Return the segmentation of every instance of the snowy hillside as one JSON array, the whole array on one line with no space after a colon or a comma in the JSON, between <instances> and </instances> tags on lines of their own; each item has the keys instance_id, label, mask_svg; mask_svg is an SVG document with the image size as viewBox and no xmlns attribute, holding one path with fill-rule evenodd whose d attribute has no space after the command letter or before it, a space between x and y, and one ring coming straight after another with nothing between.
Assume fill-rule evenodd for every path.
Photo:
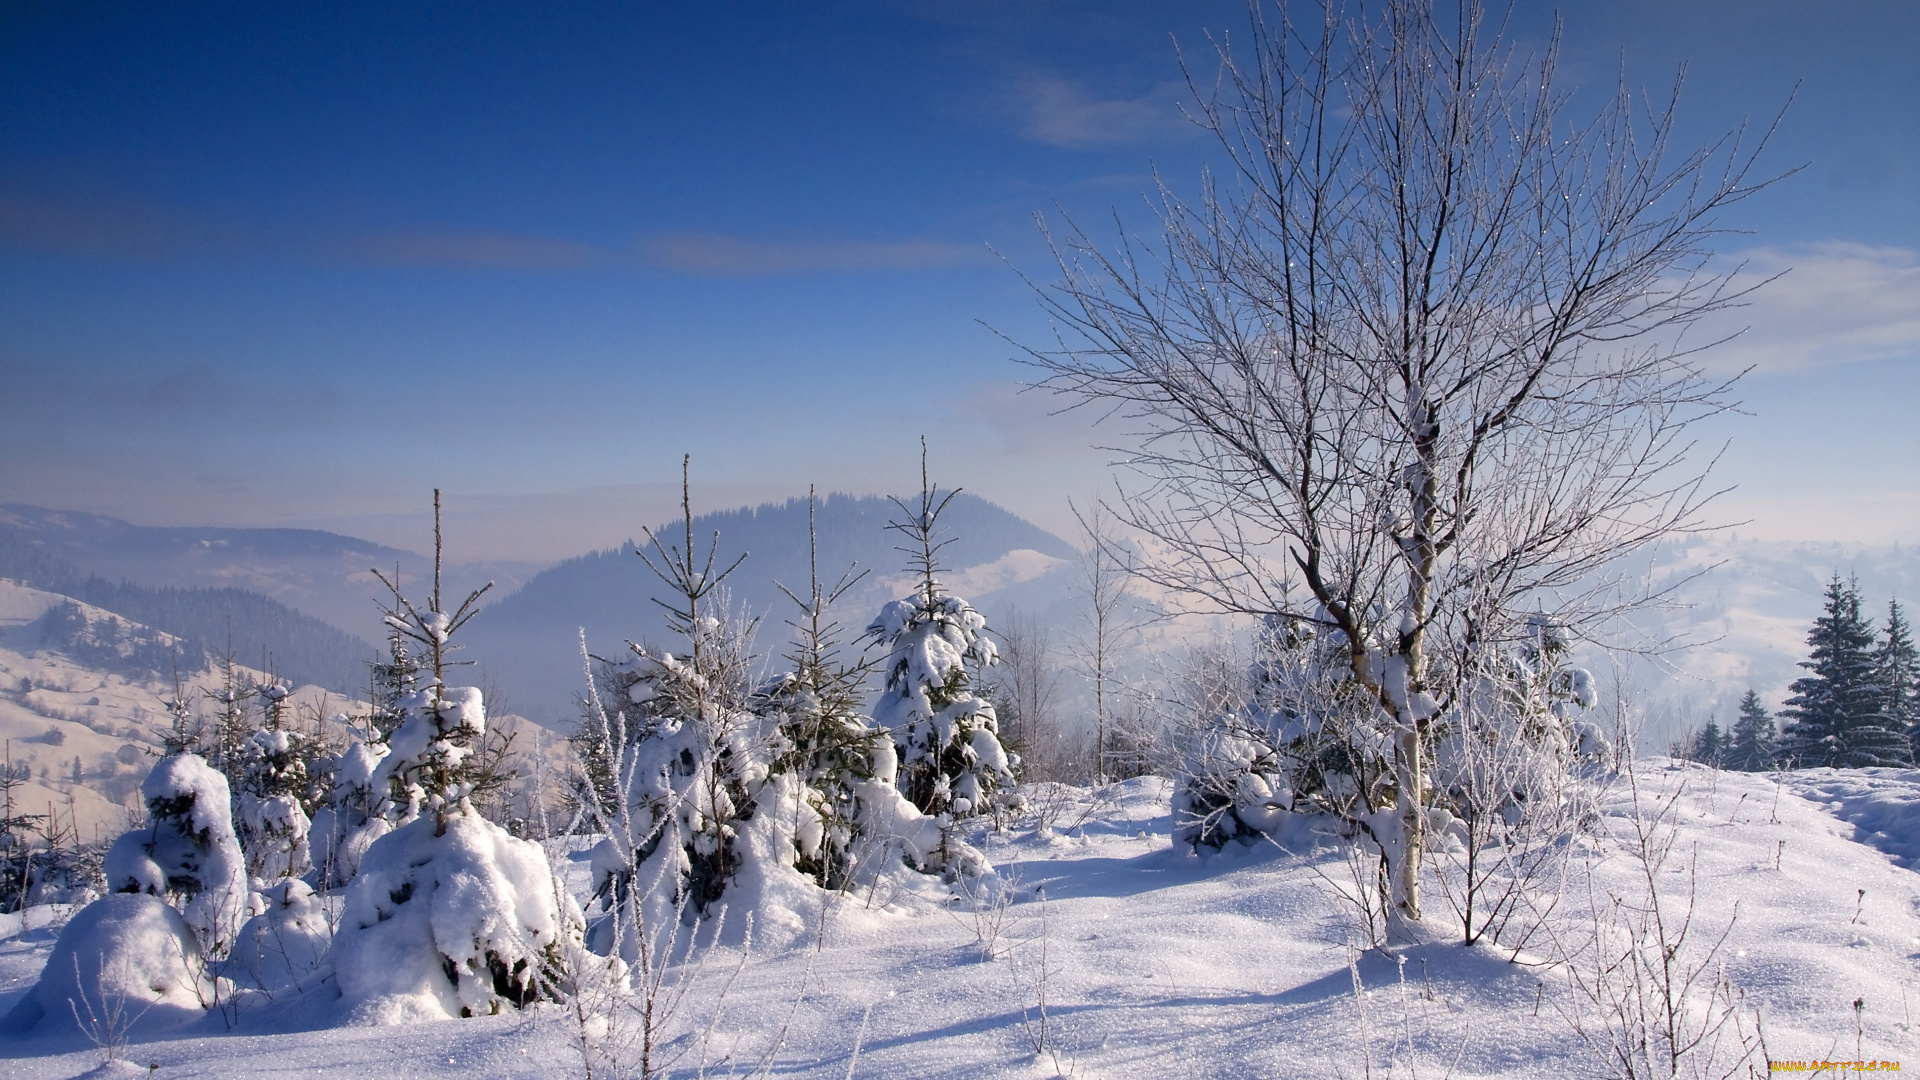
<instances>
[{"instance_id":1,"label":"snowy hillside","mask_svg":"<svg viewBox=\"0 0 1920 1080\"><path fill-rule=\"evenodd\" d=\"M1166 786L1155 779L1134 780L1096 796L1076 788L1036 794L1047 819L981 838L1014 902L973 904L930 877L916 889L818 895L797 941L749 952L723 946L697 972L669 1033L676 1076L985 1077L1605 1076L1605 1011L1574 988L1594 971L1592 911L1645 901L1644 868L1629 853L1636 796L1643 819L1675 792L1669 864L1658 874L1670 923L1692 911L1691 935L1674 955L1706 972L1693 1003L1701 1016L1721 972L1733 997L1717 1060L1732 1069L1742 1037L1775 1060L1920 1058L1920 880L1879 849L1911 851L1920 826L1910 813L1851 825L1846 777L1810 772L1773 780L1652 762L1603 793L1598 833L1581 840L1550 926L1519 955L1452 942L1446 914L1434 912L1429 942L1374 950L1338 891L1351 885L1345 863L1331 847L1237 848L1203 859L1169 846ZM409 1076L570 1077L583 1075L566 1009L382 1028L333 1028L332 990L324 984L136 1040L128 1058L162 1077ZM92 1069L99 1056L79 1039L0 1040L7 1077L66 1078ZM51 929L17 931L0 945L0 1013L32 984L50 949ZM1920 771L1881 771L1866 778L1884 803L1920 800ZM584 854L570 862L575 887L585 886Z\"/></svg>"},{"instance_id":2,"label":"snowy hillside","mask_svg":"<svg viewBox=\"0 0 1920 1080\"><path fill-rule=\"evenodd\" d=\"M170 670L164 675L150 664L109 664L102 654L151 649L163 656L171 637L90 606L0 579L0 739L6 740L12 768L32 778L14 794L24 813L56 812L64 824L70 818L82 841L111 835L125 825L127 806L159 750L169 721L165 703L175 693ZM91 648L48 647L44 634L50 617L77 619ZM331 714L346 707L347 700L310 685L294 690L293 707ZM184 690L197 698L218 684L218 672L205 666L180 672ZM265 673L239 667L241 679L265 680Z\"/></svg>"}]
</instances>

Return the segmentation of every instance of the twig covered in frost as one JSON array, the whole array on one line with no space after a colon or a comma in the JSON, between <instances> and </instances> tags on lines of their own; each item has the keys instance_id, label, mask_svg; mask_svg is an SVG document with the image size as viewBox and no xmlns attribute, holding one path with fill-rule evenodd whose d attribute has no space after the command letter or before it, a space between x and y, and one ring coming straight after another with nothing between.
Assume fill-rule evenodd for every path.
<instances>
[{"instance_id":1,"label":"twig covered in frost","mask_svg":"<svg viewBox=\"0 0 1920 1080\"><path fill-rule=\"evenodd\" d=\"M1739 1074L1763 1052L1758 1029L1746 1031L1744 998L1725 976L1719 955L1738 918L1738 903L1717 934L1697 927L1697 846L1686 855L1684 893L1671 892L1662 882L1677 858L1678 808L1686 789L1685 781L1649 801L1631 768L1627 774L1631 800L1626 833L1616 838L1634 871L1632 888L1613 890L1600 887L1590 865L1587 871L1588 921L1586 940L1571 949L1555 934L1569 993L1557 1007L1582 1041L1618 1080L1687 1076L1720 1080Z\"/></svg>"},{"instance_id":2,"label":"twig covered in frost","mask_svg":"<svg viewBox=\"0 0 1920 1080\"><path fill-rule=\"evenodd\" d=\"M119 969L118 977L110 980L105 977L106 961L104 956L89 995L77 954L72 961L78 1000L68 997L68 1005L78 1028L100 1052L103 1064L124 1059L130 1028L154 1006L151 1001L136 1009L131 1008L124 987L132 981L128 976L126 959L117 957L113 962ZM106 989L110 983L117 989Z\"/></svg>"},{"instance_id":3,"label":"twig covered in frost","mask_svg":"<svg viewBox=\"0 0 1920 1080\"><path fill-rule=\"evenodd\" d=\"M1016 868L997 874L974 878L960 877L955 880L956 894L955 899L964 905L965 917L955 914L950 907L945 909L950 916L973 934L980 962L989 963L1011 952L1011 947L1001 948L1001 939L1014 920L1013 905L1019 889L1020 875Z\"/></svg>"},{"instance_id":4,"label":"twig covered in frost","mask_svg":"<svg viewBox=\"0 0 1920 1080\"><path fill-rule=\"evenodd\" d=\"M1022 1002L1022 1028L1037 1060L1044 1057L1051 1066L1055 1077L1068 1077L1075 1071L1069 1060L1065 1062L1049 1013L1049 991L1052 977L1055 973L1050 958L1050 930L1046 897L1043 886L1036 890L1040 907L1040 930L1034 941L1038 946L1038 963L1029 966L1030 975ZM1016 979L1019 961L1016 957ZM1027 1003L1029 999L1033 1002L1031 1008Z\"/></svg>"}]
</instances>

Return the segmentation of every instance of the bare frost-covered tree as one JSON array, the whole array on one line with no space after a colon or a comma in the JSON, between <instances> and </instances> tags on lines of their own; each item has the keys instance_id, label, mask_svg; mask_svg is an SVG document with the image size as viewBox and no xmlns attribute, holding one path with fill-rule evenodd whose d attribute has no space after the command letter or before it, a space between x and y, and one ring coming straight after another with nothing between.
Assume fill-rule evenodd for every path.
<instances>
[{"instance_id":1,"label":"bare frost-covered tree","mask_svg":"<svg viewBox=\"0 0 1920 1080\"><path fill-rule=\"evenodd\" d=\"M1385 861L1395 916L1417 920L1426 781L1421 737L1441 724L1482 651L1517 641L1530 615L1585 636L1637 599L1601 573L1613 560L1673 533L1696 529L1711 491L1687 426L1729 406L1730 382L1703 371L1686 331L1702 316L1738 302L1745 289L1708 266L1720 211L1758 189L1746 179L1757 151L1738 130L1700 149L1675 151L1675 95L1641 102L1623 86L1594 116L1571 119L1555 79L1557 47L1525 57L1487 28L1474 0L1436 10L1429 0L1327 5L1312 22L1255 17L1248 40L1218 40L1218 79L1193 79L1199 124L1216 136L1229 167L1186 201L1163 185L1155 201L1160 237L1106 249L1077 227L1050 235L1062 278L1041 297L1064 334L1056 347L1030 350L1052 388L1130 419L1141 442L1122 450L1145 483L1125 500L1125 516L1165 556L1141 572L1207 610L1307 618L1344 642L1347 674L1375 702L1392 750L1388 804L1367 823Z\"/></svg>"},{"instance_id":2,"label":"bare frost-covered tree","mask_svg":"<svg viewBox=\"0 0 1920 1080\"><path fill-rule=\"evenodd\" d=\"M1116 691L1115 676L1121 655L1140 627L1130 614L1132 557L1121 545L1107 510L1097 501L1085 512L1070 504L1082 531L1085 547L1080 557L1080 576L1076 584L1082 601L1080 633L1074 638L1072 652L1076 668L1094 695L1094 782L1104 784L1109 774L1110 739Z\"/></svg>"}]
</instances>

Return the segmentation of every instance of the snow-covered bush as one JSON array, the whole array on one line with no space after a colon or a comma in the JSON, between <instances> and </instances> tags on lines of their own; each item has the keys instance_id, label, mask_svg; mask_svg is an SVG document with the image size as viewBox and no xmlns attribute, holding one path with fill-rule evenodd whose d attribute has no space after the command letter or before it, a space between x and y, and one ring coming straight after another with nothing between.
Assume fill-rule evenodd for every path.
<instances>
[{"instance_id":1,"label":"snow-covered bush","mask_svg":"<svg viewBox=\"0 0 1920 1080\"><path fill-rule=\"evenodd\" d=\"M1609 755L1610 746L1596 725L1581 718L1597 701L1591 673L1565 663L1570 646L1563 633L1545 618L1530 619L1520 640L1503 649L1484 649L1475 659L1477 671L1460 682L1463 691L1430 734L1433 790L1428 796L1428 844L1442 897L1460 920L1465 944L1485 938L1519 948L1540 927L1532 901L1539 888L1557 877L1568 850L1564 842L1593 812L1586 774Z\"/></svg>"},{"instance_id":2,"label":"snow-covered bush","mask_svg":"<svg viewBox=\"0 0 1920 1080\"><path fill-rule=\"evenodd\" d=\"M1244 684L1234 687L1228 665L1213 657L1196 664L1177 697L1199 721L1180 731L1175 807L1177 835L1188 843L1216 847L1237 835L1270 833L1285 813L1330 814L1367 835L1394 831L1380 816L1398 803L1391 719L1351 676L1347 645L1337 631L1321 631L1304 621L1269 618L1259 627ZM1597 727L1578 718L1595 701L1591 675L1564 662L1568 644L1548 623L1535 620L1515 646L1480 650L1470 675L1457 679L1464 692L1445 710L1430 700L1413 704L1431 722L1422 732L1421 749L1434 760L1429 787L1418 795L1419 804L1440 809L1443 828L1473 801L1498 796L1510 818L1517 803L1554 790L1579 759L1603 754L1606 744ZM1392 671L1373 672L1374 682L1392 686Z\"/></svg>"},{"instance_id":3,"label":"snow-covered bush","mask_svg":"<svg viewBox=\"0 0 1920 1080\"><path fill-rule=\"evenodd\" d=\"M251 912L246 867L231 818L229 789L225 777L196 755L182 754L160 759L141 786L149 817L148 823L121 836L108 852L104 868L108 888L115 893L147 893L174 903L198 940L199 954L211 959L225 956L241 923Z\"/></svg>"},{"instance_id":4,"label":"snow-covered bush","mask_svg":"<svg viewBox=\"0 0 1920 1080\"><path fill-rule=\"evenodd\" d=\"M423 816L378 839L368 850L346 894L345 908L333 944L334 970L352 1022L374 1024L493 1014L556 993L563 940L580 935L581 917L569 898L555 892L545 852L534 842L518 839L474 813L453 813L439 829L433 816Z\"/></svg>"},{"instance_id":5,"label":"snow-covered bush","mask_svg":"<svg viewBox=\"0 0 1920 1080\"><path fill-rule=\"evenodd\" d=\"M179 913L155 896L121 893L97 900L74 915L63 928L37 983L0 1024L14 1032L50 1033L87 1025L89 1016L119 1011L123 1023L166 1024L199 1016L214 998L215 987L201 960L199 941Z\"/></svg>"},{"instance_id":6,"label":"snow-covered bush","mask_svg":"<svg viewBox=\"0 0 1920 1080\"><path fill-rule=\"evenodd\" d=\"M1182 722L1175 724L1176 778L1173 799L1176 842L1218 848L1234 838L1270 835L1293 813L1326 814L1357 823L1391 801L1388 739L1372 725L1369 704L1354 697L1339 665L1342 650L1336 634L1317 634L1303 622L1267 619L1254 638L1252 662L1239 669L1229 652L1201 652L1192 658L1174 697Z\"/></svg>"},{"instance_id":7,"label":"snow-covered bush","mask_svg":"<svg viewBox=\"0 0 1920 1080\"><path fill-rule=\"evenodd\" d=\"M374 777L387 750L384 744L369 745L356 739L346 749L326 759L325 766L333 784L327 803L314 811L309 836L313 884L323 889L342 886L352 879L367 848L392 827L380 811L388 805L374 785Z\"/></svg>"},{"instance_id":8,"label":"snow-covered bush","mask_svg":"<svg viewBox=\"0 0 1920 1080\"><path fill-rule=\"evenodd\" d=\"M263 895L265 910L248 921L241 929L224 969L231 977L268 992L296 987L320 972L328 960L333 931L324 904L307 884L297 879L288 879L267 889Z\"/></svg>"},{"instance_id":9,"label":"snow-covered bush","mask_svg":"<svg viewBox=\"0 0 1920 1080\"><path fill-rule=\"evenodd\" d=\"M299 797L308 784L306 737L279 726L276 713L271 725L250 735L242 751L242 788L237 794L241 840L250 875L267 882L304 874L310 865L308 837L311 823ZM276 686L263 689L263 695L272 690L285 690Z\"/></svg>"}]
</instances>

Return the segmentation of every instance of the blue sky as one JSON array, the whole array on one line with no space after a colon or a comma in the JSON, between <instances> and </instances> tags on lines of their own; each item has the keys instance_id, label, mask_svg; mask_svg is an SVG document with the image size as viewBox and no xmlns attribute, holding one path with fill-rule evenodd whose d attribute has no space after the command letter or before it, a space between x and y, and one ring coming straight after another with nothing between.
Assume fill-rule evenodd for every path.
<instances>
[{"instance_id":1,"label":"blue sky","mask_svg":"<svg viewBox=\"0 0 1920 1080\"><path fill-rule=\"evenodd\" d=\"M1087 496L1109 471L1084 425L1018 388L1027 374L993 330L1037 342L1047 330L1014 267L1047 278L1034 210L1137 222L1152 170L1189 186L1210 150L1177 110L1184 93L1170 35L1192 54L1245 19L1241 3L1012 2L755 4L139 5L16 1L0 7L0 499L111 513L147 523L313 524L416 547L429 488L444 487L468 556L546 559L613 544L668 514L681 453L693 453L700 501L714 507L822 489L897 492L917 482L917 436L929 436L936 474L1064 532L1067 496ZM1758 366L1741 389L1749 411L1703 433L1732 443L1719 471L1745 535L1880 542L1920 539L1920 425L1911 418L1920 379L1920 9L1911 3L1634 2L1569 9L1563 77L1578 95L1607 91L1624 61L1630 83L1664 89L1685 62L1684 135L1697 142L1745 120L1764 122L1800 87L1762 170L1806 169L1739 208L1724 248L1763 269L1794 268L1744 315L1753 328L1718 363ZM1554 9L1521 2L1510 27L1522 44L1544 41Z\"/></svg>"}]
</instances>

